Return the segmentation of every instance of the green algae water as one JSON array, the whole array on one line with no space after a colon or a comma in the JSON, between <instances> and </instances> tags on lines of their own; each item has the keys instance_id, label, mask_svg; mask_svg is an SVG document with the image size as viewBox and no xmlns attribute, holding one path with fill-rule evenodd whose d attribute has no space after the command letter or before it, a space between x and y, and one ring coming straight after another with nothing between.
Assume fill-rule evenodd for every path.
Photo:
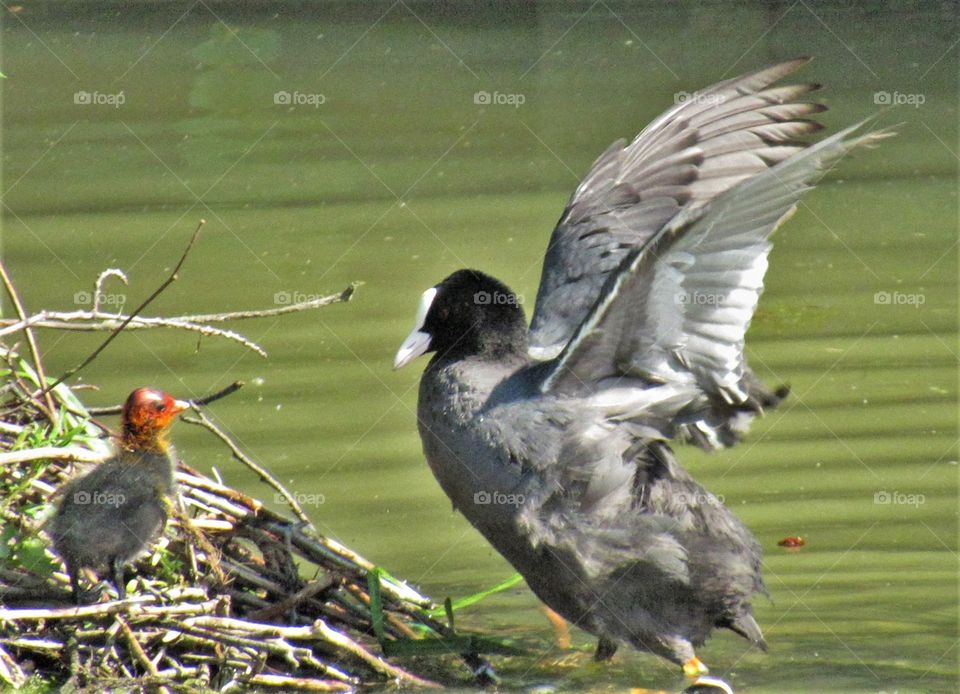
<instances>
[{"instance_id":1,"label":"green algae water","mask_svg":"<svg viewBox=\"0 0 960 694\"><path fill-rule=\"evenodd\" d=\"M30 310L85 308L97 273L110 266L127 272L129 287L108 280L104 300L131 309L167 276L200 217L208 223L181 276L147 313L169 315L274 306L364 283L347 306L233 325L268 349L268 361L229 343L179 333L140 332L123 335L81 377L101 390L84 394L90 404L118 403L134 386L153 385L189 398L243 378L249 386L211 408L212 414L302 499L318 527L437 598L472 594L510 576L511 569L450 506L423 463L415 424L416 368L395 373L389 367L423 289L460 266L488 270L533 304L545 244L567 198L594 158L618 137L631 137L674 101L718 80L801 54L817 58L795 78L824 83L825 123L834 129L879 112L879 125L898 124L899 137L843 161L776 237L765 294L748 336L749 361L768 383L790 383L790 400L755 425L743 445L708 456L688 447L678 450L682 462L745 521L763 544L769 597L755 605L771 651L759 654L733 634L717 633L699 656L740 692L956 692L958 652L957 527L957 20L951 4L919 3L553 4L466 7L412 3L354 4L86 3L5 5L2 32L3 256ZM518 638L530 656L494 659L508 690L677 690L676 671L663 661L623 650L610 666L591 665L592 638L574 629L572 648L562 650L532 594L521 584L460 613L459 625ZM174 438L187 461L272 502L274 496L207 434L180 423ZM103 336L43 331L39 336L48 371L61 372L83 358ZM777 546L791 535L805 538L799 551Z\"/></svg>"}]
</instances>

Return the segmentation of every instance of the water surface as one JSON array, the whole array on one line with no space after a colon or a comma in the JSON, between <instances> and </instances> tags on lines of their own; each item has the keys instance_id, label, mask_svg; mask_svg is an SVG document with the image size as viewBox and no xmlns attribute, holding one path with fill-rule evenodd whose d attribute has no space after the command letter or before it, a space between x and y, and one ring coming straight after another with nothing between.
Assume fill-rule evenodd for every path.
<instances>
[{"instance_id":1,"label":"water surface","mask_svg":"<svg viewBox=\"0 0 960 694\"><path fill-rule=\"evenodd\" d=\"M757 613L772 649L763 656L732 635L717 635L700 654L743 692L957 692L957 72L956 19L948 5L743 4L698 6L543 5L462 12L421 4L272 4L268 10L204 3L82 4L7 9L3 24L3 252L29 308L78 309L100 269L122 267L131 286L108 285L108 293L136 305L170 270L199 218L209 223L183 274L150 310L167 314L272 306L293 295L327 294L364 281L353 302L322 311L235 325L270 351L267 361L226 342L162 332L127 334L82 374L91 404L117 403L134 385L152 384L189 397L243 378L252 385L212 408L213 415L297 493L322 502L308 508L320 528L438 598L471 594L508 576L512 571L450 507L421 459L414 414L418 367L391 372L391 356L409 328L419 292L460 266L490 270L532 303L547 237L578 177L614 138L632 135L683 92L797 54L817 56L801 77L826 84L827 125L840 127L878 111L883 100L910 102L880 114L880 124L902 123L898 139L844 161L777 237L765 294L749 335L750 362L771 383L790 382L791 400L755 426L743 446L709 456L684 447L680 458L707 487L724 498L761 540L772 601L758 600ZM589 665L592 638L575 631L573 650L561 651L529 590L520 586L463 613L461 624L522 638L534 655L496 661L510 689L543 683L564 690L675 689L675 669L653 657L624 653L608 668ZM186 460L258 495L273 496L206 434L181 424L175 439ZM100 337L47 332L40 337L48 370L58 372L78 362ZM780 549L777 540L796 534L808 542L799 553ZM478 91L507 102L478 105Z\"/></svg>"}]
</instances>

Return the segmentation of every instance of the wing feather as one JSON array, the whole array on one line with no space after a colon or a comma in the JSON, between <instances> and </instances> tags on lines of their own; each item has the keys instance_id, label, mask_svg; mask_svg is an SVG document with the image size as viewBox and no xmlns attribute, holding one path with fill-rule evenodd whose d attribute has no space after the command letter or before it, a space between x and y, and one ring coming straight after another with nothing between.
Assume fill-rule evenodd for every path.
<instances>
[{"instance_id":1,"label":"wing feather","mask_svg":"<svg viewBox=\"0 0 960 694\"><path fill-rule=\"evenodd\" d=\"M829 167L856 146L868 145L892 133L881 131L853 137L861 123L807 148L720 195L701 208L681 214L641 248L633 249L609 279L594 307L542 382L544 392L578 391L609 378L634 377L649 382L690 385L709 398L736 405L749 401L743 350L744 337L762 292L772 232L793 212L799 199Z\"/></svg>"},{"instance_id":2,"label":"wing feather","mask_svg":"<svg viewBox=\"0 0 960 694\"><path fill-rule=\"evenodd\" d=\"M733 187L796 154L804 145L802 139L822 127L808 118L824 109L823 105L801 101L820 87L815 84L770 86L808 62L800 58L713 85L666 111L629 143L616 141L597 159L572 196L549 242L530 333L531 354L540 359L552 358L560 352L589 313L607 279L633 249L641 247L679 215L702 206Z\"/></svg>"}]
</instances>

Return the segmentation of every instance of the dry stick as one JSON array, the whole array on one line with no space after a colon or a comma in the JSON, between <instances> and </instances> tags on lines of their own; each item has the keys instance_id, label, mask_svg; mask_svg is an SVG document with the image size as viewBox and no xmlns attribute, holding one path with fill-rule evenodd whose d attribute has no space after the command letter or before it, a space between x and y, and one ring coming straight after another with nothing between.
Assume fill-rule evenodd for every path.
<instances>
[{"instance_id":1,"label":"dry stick","mask_svg":"<svg viewBox=\"0 0 960 694\"><path fill-rule=\"evenodd\" d=\"M245 385L244 381L238 380L217 392L189 401L193 405L206 405L228 396L240 389ZM110 415L120 414L122 410L123 405L115 405L96 408L87 408L88 413L95 416Z\"/></svg>"},{"instance_id":2,"label":"dry stick","mask_svg":"<svg viewBox=\"0 0 960 694\"><path fill-rule=\"evenodd\" d=\"M1 645L0 648L0 681L6 682L15 689L19 689L26 683L27 679L26 675L16 662Z\"/></svg>"},{"instance_id":3,"label":"dry stick","mask_svg":"<svg viewBox=\"0 0 960 694\"><path fill-rule=\"evenodd\" d=\"M20 330L27 325L40 329L52 329L88 332L125 330L129 331L156 328L174 328L197 333L203 336L220 337L234 341L264 357L268 355L262 347L237 332L223 328L159 317L140 318L134 314L110 316L98 322L83 323L74 321L94 320L88 312L79 312L63 313L46 312L31 317L24 321L12 322L0 320L0 326L7 326L0 329L0 337L8 333ZM57 320L49 320L54 316L58 316ZM123 324L122 328L117 324Z\"/></svg>"},{"instance_id":4,"label":"dry stick","mask_svg":"<svg viewBox=\"0 0 960 694\"><path fill-rule=\"evenodd\" d=\"M51 329L92 332L96 331L117 330L120 323L125 323L122 329L130 331L157 328L172 328L195 332L201 336L220 337L234 341L264 357L268 356L264 349L241 334L225 328L220 328L208 324L227 321L276 316L320 308L331 304L349 301L359 283L353 283L342 292L272 309L259 309L210 314L185 315L172 317L145 317L137 315L111 314L100 311L76 311L66 312L45 310L24 319L0 319L0 337L26 328Z\"/></svg>"},{"instance_id":5,"label":"dry stick","mask_svg":"<svg viewBox=\"0 0 960 694\"><path fill-rule=\"evenodd\" d=\"M32 329L24 327L24 332L40 383L39 385L51 417L51 423L55 428L57 424L56 409L51 395L46 387L47 382L42 362ZM25 320L26 314L13 284L2 262L0 262L0 275L10 298L20 319Z\"/></svg>"},{"instance_id":6,"label":"dry stick","mask_svg":"<svg viewBox=\"0 0 960 694\"><path fill-rule=\"evenodd\" d=\"M16 464L41 459L75 461L89 463L101 462L104 458L103 454L98 454L88 449L77 446L58 447L54 446L44 446L42 447L0 453L0 466Z\"/></svg>"},{"instance_id":7,"label":"dry stick","mask_svg":"<svg viewBox=\"0 0 960 694\"><path fill-rule=\"evenodd\" d=\"M120 334L127 325L153 301L171 284L178 279L180 271L198 236L206 221L201 219L170 276L135 309L86 359L77 366L69 370L62 375L51 385L44 390L46 394L55 387L87 366Z\"/></svg>"},{"instance_id":8,"label":"dry stick","mask_svg":"<svg viewBox=\"0 0 960 694\"><path fill-rule=\"evenodd\" d=\"M214 629L224 632L240 632L259 637L264 645L274 643L273 638L300 640L321 640L339 647L363 661L374 670L383 674L422 686L436 688L437 684L419 677L391 664L372 653L346 634L331 628L321 619L316 620L311 626L291 627L269 624L256 623L234 618L207 616L199 616L185 618L181 623L186 628L199 630L206 629Z\"/></svg>"},{"instance_id":9,"label":"dry stick","mask_svg":"<svg viewBox=\"0 0 960 694\"><path fill-rule=\"evenodd\" d=\"M258 674L244 679L245 683L262 687L276 687L293 690L312 692L327 692L350 691L353 687L346 683L333 680L321 680L308 678L266 674Z\"/></svg>"},{"instance_id":10,"label":"dry stick","mask_svg":"<svg viewBox=\"0 0 960 694\"><path fill-rule=\"evenodd\" d=\"M16 609L0 608L0 621L29 620L72 619L84 617L100 617L120 613L126 613L133 617L184 614L212 613L217 607L219 600L212 599L197 603L185 603L166 606L151 606L155 599L152 595L144 597L80 607L58 608L34 608Z\"/></svg>"},{"instance_id":11,"label":"dry stick","mask_svg":"<svg viewBox=\"0 0 960 694\"><path fill-rule=\"evenodd\" d=\"M115 618L120 625L131 651L134 656L140 663L150 676L160 677L156 667L144 651L136 636L126 621L119 614ZM156 689L163 694L171 694L169 688L161 685Z\"/></svg>"},{"instance_id":12,"label":"dry stick","mask_svg":"<svg viewBox=\"0 0 960 694\"><path fill-rule=\"evenodd\" d=\"M297 592L289 596L278 603L269 606L249 613L247 617L254 621L265 621L277 618L288 613L301 603L336 585L337 579L328 576L323 580L315 580L308 582L306 586Z\"/></svg>"},{"instance_id":13,"label":"dry stick","mask_svg":"<svg viewBox=\"0 0 960 694\"><path fill-rule=\"evenodd\" d=\"M15 343L13 347L2 349L3 358L10 371L10 381L4 389L9 389L20 402L7 410L3 414L19 410L29 404L35 407L48 421L52 421L53 413L46 405L36 400L31 393L32 389L21 376L15 360L17 356L16 352L20 343ZM37 381L41 380L40 376L36 373ZM43 388L42 383L37 386Z\"/></svg>"},{"instance_id":14,"label":"dry stick","mask_svg":"<svg viewBox=\"0 0 960 694\"><path fill-rule=\"evenodd\" d=\"M182 417L182 421L205 427L223 441L231 451L235 458L259 475L262 480L281 494L297 518L316 532L312 522L302 509L294 497L270 472L245 455L228 435L220 429L200 410L195 405L193 409L197 414L199 419L188 417Z\"/></svg>"},{"instance_id":15,"label":"dry stick","mask_svg":"<svg viewBox=\"0 0 960 694\"><path fill-rule=\"evenodd\" d=\"M178 520L185 534L189 536L194 545L202 549L206 556L206 564L220 586L226 585L228 579L221 567L219 552L195 526L187 514L174 504L172 508L174 517Z\"/></svg>"}]
</instances>

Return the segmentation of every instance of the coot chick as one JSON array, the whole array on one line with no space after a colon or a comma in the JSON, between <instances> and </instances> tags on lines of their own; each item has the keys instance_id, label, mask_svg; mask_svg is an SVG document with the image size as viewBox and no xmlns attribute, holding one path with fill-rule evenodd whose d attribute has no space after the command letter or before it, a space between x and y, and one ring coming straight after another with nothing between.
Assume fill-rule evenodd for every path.
<instances>
[{"instance_id":1,"label":"coot chick","mask_svg":"<svg viewBox=\"0 0 960 694\"><path fill-rule=\"evenodd\" d=\"M599 637L597 659L608 658L622 642L671 660L693 678L707 672L694 653L716 627L729 628L763 650L766 645L751 608L751 596L765 591L761 573L761 548L750 532L720 500L697 483L678 462L668 442L679 438L710 448L733 444L747 421L786 394L767 390L744 364L744 336L762 290L771 235L819 176L853 147L878 140L884 133L853 136L855 126L810 146L799 138L821 128L808 118L824 108L802 100L816 85L770 86L805 62L799 59L718 84L664 113L627 146L619 141L600 156L572 196L550 240L530 329L519 298L504 283L476 270L459 270L422 294L414 329L396 354L395 369L426 352L435 352L419 383L418 424L427 463L453 504L524 577L535 595L567 620Z\"/></svg>"},{"instance_id":2,"label":"coot chick","mask_svg":"<svg viewBox=\"0 0 960 694\"><path fill-rule=\"evenodd\" d=\"M117 444L118 452L87 474L65 484L61 490L62 499L49 529L55 551L63 558L70 577L75 603L82 604L79 576L80 569L108 567L119 598L125 599L124 566L147 547L163 531L174 492L174 462L166 436L174 417L189 406L187 402L176 400L165 392L148 388L139 388L130 394L122 410L122 430Z\"/></svg>"}]
</instances>

